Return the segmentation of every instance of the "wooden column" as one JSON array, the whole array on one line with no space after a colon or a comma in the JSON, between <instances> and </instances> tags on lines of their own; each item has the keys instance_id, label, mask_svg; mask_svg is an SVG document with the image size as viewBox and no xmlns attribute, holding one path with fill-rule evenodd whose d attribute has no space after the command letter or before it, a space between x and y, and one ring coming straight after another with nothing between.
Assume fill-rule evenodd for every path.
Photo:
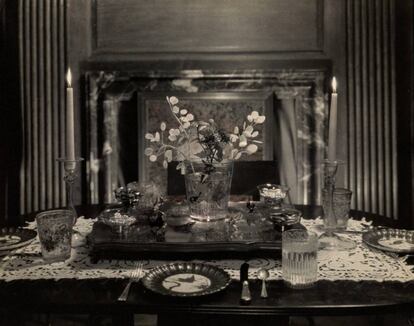
<instances>
[{"instance_id":1,"label":"wooden column","mask_svg":"<svg viewBox=\"0 0 414 326\"><path fill-rule=\"evenodd\" d=\"M21 213L25 213L65 205L64 185L62 179L62 167L56 162L56 158L64 156L65 152L65 85L66 47L66 0L19 0L19 32L21 96L21 105L23 124L23 154L20 179L21 185L21 198L20 207Z\"/></svg>"},{"instance_id":2,"label":"wooden column","mask_svg":"<svg viewBox=\"0 0 414 326\"><path fill-rule=\"evenodd\" d=\"M395 0L347 0L347 46L348 126L347 130L348 138L347 161L348 175L347 186L353 190L353 207L357 209L396 218L397 214L397 144L395 72L395 12L394 8Z\"/></svg>"}]
</instances>

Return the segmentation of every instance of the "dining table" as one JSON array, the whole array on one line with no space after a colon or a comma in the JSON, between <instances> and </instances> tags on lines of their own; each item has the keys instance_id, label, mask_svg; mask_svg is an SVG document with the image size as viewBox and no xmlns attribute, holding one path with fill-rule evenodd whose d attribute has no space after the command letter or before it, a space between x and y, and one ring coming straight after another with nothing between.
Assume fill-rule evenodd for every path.
<instances>
[{"instance_id":1,"label":"dining table","mask_svg":"<svg viewBox=\"0 0 414 326\"><path fill-rule=\"evenodd\" d=\"M210 295L186 298L160 295L149 290L140 282L133 283L127 300L122 302L117 299L128 282L135 261L127 259L103 259L97 262L90 262L88 242L74 249L70 260L62 263L45 264L39 255L40 248L38 240L2 258L0 265L0 322L12 325L13 320L25 314L62 314L111 315L113 325L133 325L134 314L158 314L158 325L227 324L250 325L257 322L264 325L287 324L290 316L348 316L394 314L405 315L409 318L414 310L414 288L413 257L392 254L367 247L361 240L361 226L383 225L395 227L395 221L365 212L351 211L348 237L357 242L357 248L347 252L318 253L319 275L315 285L306 289L293 289L286 286L282 278L280 257L250 257L231 259L201 259L202 263L218 266L229 273L231 281L226 289ZM80 217L74 228L85 236L90 232L96 217L103 207L98 205L84 205L76 208ZM296 207L303 213L301 224L309 229L321 227L322 207L300 205ZM241 300L240 265L247 262L249 266L249 282L251 301L247 304ZM271 272L267 285L268 298L260 297L262 282L258 277L258 269L264 266ZM176 261L173 257L169 260L145 258L144 263L144 273L159 265ZM34 213L20 218L27 228L34 227ZM201 261L190 257L190 261Z\"/></svg>"}]
</instances>

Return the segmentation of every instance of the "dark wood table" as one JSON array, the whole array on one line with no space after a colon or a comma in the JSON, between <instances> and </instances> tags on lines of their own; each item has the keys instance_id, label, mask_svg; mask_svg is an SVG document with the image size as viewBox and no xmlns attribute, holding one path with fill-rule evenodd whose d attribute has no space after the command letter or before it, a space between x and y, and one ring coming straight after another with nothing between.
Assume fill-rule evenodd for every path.
<instances>
[{"instance_id":1,"label":"dark wood table","mask_svg":"<svg viewBox=\"0 0 414 326\"><path fill-rule=\"evenodd\" d=\"M28 313L112 314L115 318L114 324L120 325L132 320L131 316L138 313L159 314L160 322L172 325L175 321L179 321L180 325L185 325L184 318L190 324L197 320L203 320L202 324L227 325L237 317L239 325L256 321L272 323L276 321L286 321L287 316L337 316L394 313L411 313L414 309L414 282L401 283L397 282L347 281L318 281L314 288L303 290L295 290L285 287L282 281L268 281L269 298L265 299L260 298L260 282L256 280L251 281L252 302L248 305L240 304L241 284L234 280L225 291L208 297L193 299L176 299L158 296L145 290L141 284L133 284L129 297L128 302L118 302L117 299L127 281L119 279L83 280L66 279L57 281L51 280L21 280L9 282L0 281L0 311L7 319L23 312ZM99 210L95 206L80 211L90 217ZM309 217L317 216L319 208L304 208Z\"/></svg>"}]
</instances>

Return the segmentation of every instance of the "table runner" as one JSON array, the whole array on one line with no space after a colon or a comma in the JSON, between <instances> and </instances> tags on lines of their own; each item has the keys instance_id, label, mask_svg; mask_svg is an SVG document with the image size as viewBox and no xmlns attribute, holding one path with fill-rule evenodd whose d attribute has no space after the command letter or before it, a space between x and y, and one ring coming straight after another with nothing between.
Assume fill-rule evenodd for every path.
<instances>
[{"instance_id":1,"label":"table runner","mask_svg":"<svg viewBox=\"0 0 414 326\"><path fill-rule=\"evenodd\" d=\"M88 256L89 248L85 245L72 249L71 258L65 262L48 264L44 263L41 257L30 255L40 252L40 245L37 238L31 244L14 252L18 255L5 256L0 264L0 279L7 281L29 279L69 279L124 278L129 277L135 262L126 260L103 260L94 265ZM366 280L383 282L384 281L396 281L405 282L414 280L413 268L405 263L404 257L396 258L382 252L372 250L362 243L361 234L349 234L340 235L357 242L356 249L341 252L321 250L318 252L319 280L348 280L361 281ZM257 271L261 268L269 268L270 280L281 279L281 261L277 259L265 258L267 259L251 259L246 261L250 264L249 277L253 279L257 277ZM232 279L239 279L239 269L244 260L193 260L197 262L202 262L218 266L226 270L230 275ZM94 220L80 217L74 227L81 235L85 236L91 231ZM314 220L302 220L302 224L310 230L320 234L323 229L322 219L318 218ZM358 221L350 219L348 230L355 231L363 231L363 225L368 223L364 220ZM159 265L169 261L154 260L144 260L144 269L147 270ZM32 229L36 227L34 222L27 226Z\"/></svg>"}]
</instances>

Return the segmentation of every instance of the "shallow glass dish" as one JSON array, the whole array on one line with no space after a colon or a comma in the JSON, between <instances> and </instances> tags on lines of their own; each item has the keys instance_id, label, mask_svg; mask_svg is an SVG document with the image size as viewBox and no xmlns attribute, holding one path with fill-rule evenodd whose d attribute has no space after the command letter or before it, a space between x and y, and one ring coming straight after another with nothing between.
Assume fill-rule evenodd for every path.
<instances>
[{"instance_id":1,"label":"shallow glass dish","mask_svg":"<svg viewBox=\"0 0 414 326\"><path fill-rule=\"evenodd\" d=\"M281 226L287 226L296 224L300 223L302 215L301 211L298 210L293 208L281 208L280 210L276 212L272 212L272 210L269 214L269 219L274 223Z\"/></svg>"},{"instance_id":2,"label":"shallow glass dish","mask_svg":"<svg viewBox=\"0 0 414 326\"><path fill-rule=\"evenodd\" d=\"M122 212L122 210L118 209L106 209L98 216L98 220L109 226L116 232L123 232L137 222L136 217Z\"/></svg>"}]
</instances>

